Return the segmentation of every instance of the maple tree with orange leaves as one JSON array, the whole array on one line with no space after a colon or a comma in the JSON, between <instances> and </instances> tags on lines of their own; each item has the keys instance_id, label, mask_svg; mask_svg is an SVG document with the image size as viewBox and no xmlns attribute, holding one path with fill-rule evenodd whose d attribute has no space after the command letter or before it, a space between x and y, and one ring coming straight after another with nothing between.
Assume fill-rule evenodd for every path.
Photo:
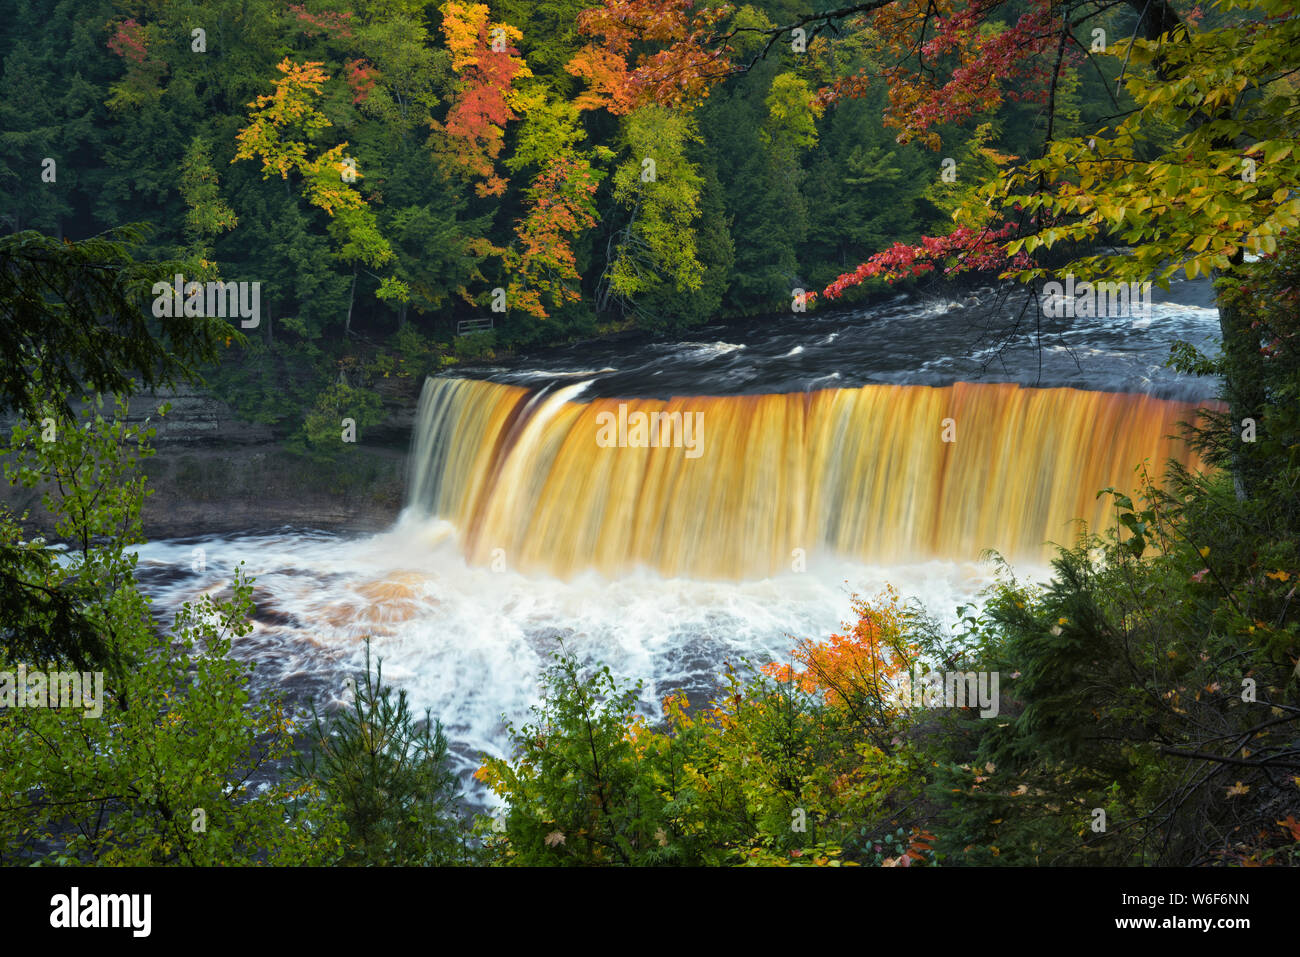
<instances>
[{"instance_id":1,"label":"maple tree with orange leaves","mask_svg":"<svg viewBox=\"0 0 1300 957\"><path fill-rule=\"evenodd\" d=\"M918 649L905 638L907 618L896 589L889 585L874 601L855 594L850 601L857 618L843 633L835 633L820 641L805 639L792 651L792 656L803 668L798 669L788 664L770 663L761 670L780 681L797 683L805 692L821 694L830 705L850 712L860 724L876 737L878 746L887 752L892 746L877 729L885 727L898 711L895 702L901 679L918 656Z\"/></svg>"},{"instance_id":2,"label":"maple tree with orange leaves","mask_svg":"<svg viewBox=\"0 0 1300 957\"><path fill-rule=\"evenodd\" d=\"M546 319L545 297L553 307L581 300L581 293L575 286L581 279L576 266L576 258L568 237L590 228L597 222L594 196L600 178L586 158L562 154L555 157L538 176L527 191L527 214L515 227L518 243L505 251L504 260L511 276L508 297L512 306Z\"/></svg>"},{"instance_id":3,"label":"maple tree with orange leaves","mask_svg":"<svg viewBox=\"0 0 1300 957\"><path fill-rule=\"evenodd\" d=\"M586 81L588 88L574 101L581 110L602 109L621 116L649 103L688 109L708 95L709 88L730 74L730 48L725 44L709 45L717 24L733 12L731 4L695 9L692 0L606 0L602 4L583 11L577 19L580 33L593 38L568 62L567 71ZM663 47L655 52L632 53L654 45Z\"/></svg>"},{"instance_id":4,"label":"maple tree with orange leaves","mask_svg":"<svg viewBox=\"0 0 1300 957\"><path fill-rule=\"evenodd\" d=\"M501 195L506 189L506 180L496 173L494 164L503 148L505 124L519 118L521 95L515 84L533 75L514 46L523 37L519 30L508 24L491 22L489 7L480 3L463 3L452 0L439 8L443 15L442 31L452 58L452 69L460 78L459 88L443 122L431 121L431 126L447 146L452 161L480 180L474 187L479 196Z\"/></svg>"}]
</instances>

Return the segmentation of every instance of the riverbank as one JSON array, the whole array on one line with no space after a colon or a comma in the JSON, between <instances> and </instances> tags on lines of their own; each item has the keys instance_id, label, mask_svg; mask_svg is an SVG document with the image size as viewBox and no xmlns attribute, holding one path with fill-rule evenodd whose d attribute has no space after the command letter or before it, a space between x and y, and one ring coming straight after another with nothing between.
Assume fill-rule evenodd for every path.
<instances>
[{"instance_id":1,"label":"riverbank","mask_svg":"<svg viewBox=\"0 0 1300 957\"><path fill-rule=\"evenodd\" d=\"M372 532L388 527L400 511L404 498L406 457L420 380L396 380L385 392L385 424L368 430L332 462L321 463L289 450L268 426L241 421L227 404L193 386L133 397L127 421L155 426L154 455L144 463L150 494L142 509L143 532L149 540L222 533L292 524L337 531ZM32 533L55 538L53 517L41 506L41 490L0 483L0 501L17 513L31 512L25 526ZM173 408L164 418L156 410L164 400Z\"/></svg>"}]
</instances>

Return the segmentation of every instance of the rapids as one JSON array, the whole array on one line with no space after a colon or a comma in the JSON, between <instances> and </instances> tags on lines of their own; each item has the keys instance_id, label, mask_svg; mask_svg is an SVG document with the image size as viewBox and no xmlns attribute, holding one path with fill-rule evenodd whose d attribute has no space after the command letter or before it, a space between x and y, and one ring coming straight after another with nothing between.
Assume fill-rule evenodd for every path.
<instances>
[{"instance_id":1,"label":"rapids","mask_svg":"<svg viewBox=\"0 0 1300 957\"><path fill-rule=\"evenodd\" d=\"M484 798L468 777L482 752L504 752L503 715L517 723L536 700L538 672L561 644L587 662L604 661L618 677L643 680L642 706L652 716L662 695L680 688L695 702L709 697L724 661L782 659L798 639L824 637L848 614L851 592L874 595L888 582L946 622L993 577L979 551L998 547L1025 579L1044 575L1048 541L1069 542L1075 519L1105 523L1100 487L1132 484L1135 465L1191 456L1167 435L1215 385L1164 369L1170 340L1213 343L1218 321L1203 288L1191 283L1155 306L1151 318L1057 321L1001 346L994 332L1016 322L1016 306L985 291L937 301L906 297L856 310L692 330L689 339L603 342L550 350L511 363L467 369L427 383L412 443L408 505L386 533L359 538L293 527L152 542L139 548L139 576L164 624L180 603L202 592L221 593L241 560L256 577L254 631L236 644L235 654L257 662L256 687L286 692L293 703L342 701L345 677L359 672L367 634L389 680L443 721L472 797ZM596 415L624 403L633 410L702 412L703 454L690 460L679 447L603 448L596 443ZM956 442L943 442L944 419L954 422Z\"/></svg>"}]
</instances>

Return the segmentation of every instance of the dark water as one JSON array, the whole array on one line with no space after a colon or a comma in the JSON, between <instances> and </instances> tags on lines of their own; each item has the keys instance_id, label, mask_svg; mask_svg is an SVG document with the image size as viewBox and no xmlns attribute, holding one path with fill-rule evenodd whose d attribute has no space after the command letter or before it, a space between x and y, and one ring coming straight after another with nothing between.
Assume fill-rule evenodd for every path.
<instances>
[{"instance_id":1,"label":"dark water","mask_svg":"<svg viewBox=\"0 0 1300 957\"><path fill-rule=\"evenodd\" d=\"M456 367L456 375L532 387L552 382L593 380L580 399L603 397L666 398L673 395L724 395L789 392L877 384L949 385L955 382L1015 382L1021 385L1148 393L1168 399L1199 400L1212 397L1216 383L1165 369L1171 343L1179 338L1211 352L1217 351L1218 318L1208 280L1174 283L1168 293L1155 288L1149 317L1042 319L1022 289L998 291L990 287L900 297L870 306L707 325L676 338L628 337L545 350L507 364Z\"/></svg>"}]
</instances>

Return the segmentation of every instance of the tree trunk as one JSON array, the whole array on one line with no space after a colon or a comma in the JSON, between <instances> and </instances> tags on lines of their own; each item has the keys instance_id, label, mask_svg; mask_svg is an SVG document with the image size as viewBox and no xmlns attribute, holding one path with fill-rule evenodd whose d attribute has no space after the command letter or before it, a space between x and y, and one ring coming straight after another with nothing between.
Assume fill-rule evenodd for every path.
<instances>
[{"instance_id":1,"label":"tree trunk","mask_svg":"<svg viewBox=\"0 0 1300 957\"><path fill-rule=\"evenodd\" d=\"M349 303L345 324L345 338L350 336L350 327L355 297L355 288L356 284L358 267L354 266Z\"/></svg>"}]
</instances>

